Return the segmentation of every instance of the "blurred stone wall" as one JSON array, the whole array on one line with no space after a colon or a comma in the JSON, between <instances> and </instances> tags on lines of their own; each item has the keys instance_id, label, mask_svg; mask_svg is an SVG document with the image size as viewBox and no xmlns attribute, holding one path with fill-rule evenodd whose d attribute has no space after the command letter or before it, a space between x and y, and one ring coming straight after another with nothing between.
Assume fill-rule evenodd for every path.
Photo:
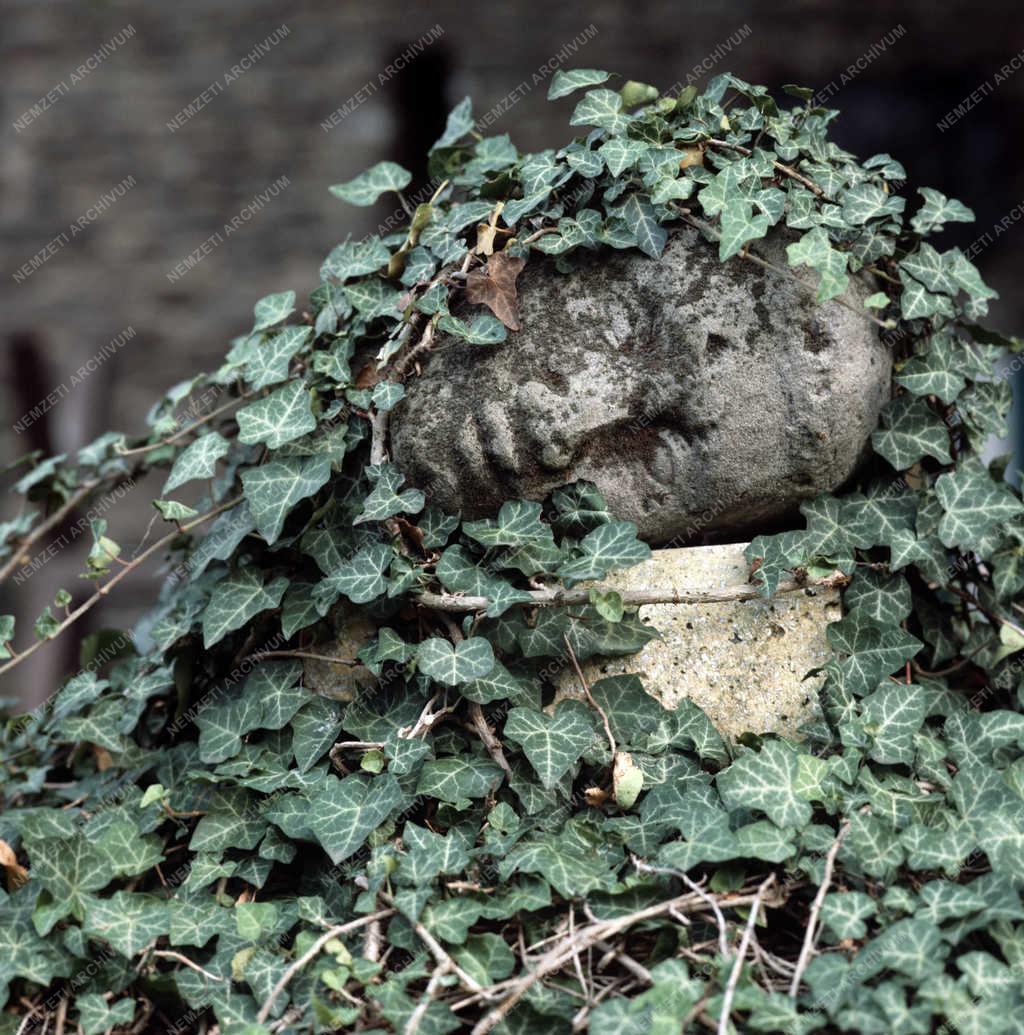
<instances>
[{"instance_id":1,"label":"blurred stone wall","mask_svg":"<svg viewBox=\"0 0 1024 1035\"><path fill-rule=\"evenodd\" d=\"M889 150L907 166L911 183L934 186L974 207L977 228L957 228L950 243L980 242L976 262L1003 297L994 310L999 325L1024 327L1016 283L1024 250L1024 181L1019 136L1024 100L1024 28L1017 3L981 0L968 6L929 3L709 2L527 2L502 4L365 2L224 3L8 2L4 6L0 61L4 71L0 112L0 252L2 256L0 457L5 463L31 448L73 450L109 427L139 429L146 410L166 386L217 363L231 337L248 329L253 301L268 292L294 288L302 299L316 284L320 259L344 236L373 230L393 206L356 210L334 199L326 189L386 157L422 172L422 157L452 104L468 92L492 133L509 132L524 150L561 145L573 100L546 103L547 82L558 65L606 68L663 86L728 69L753 82L810 84L844 113L835 130L841 143L862 155ZM62 583L73 590L82 550L61 551L26 584L36 611ZM115 536L137 543L149 518L144 485L106 512ZM50 658L1 691L40 696L71 657L56 644L39 653ZM151 575L136 578L91 624L125 621L153 585Z\"/></svg>"}]
</instances>

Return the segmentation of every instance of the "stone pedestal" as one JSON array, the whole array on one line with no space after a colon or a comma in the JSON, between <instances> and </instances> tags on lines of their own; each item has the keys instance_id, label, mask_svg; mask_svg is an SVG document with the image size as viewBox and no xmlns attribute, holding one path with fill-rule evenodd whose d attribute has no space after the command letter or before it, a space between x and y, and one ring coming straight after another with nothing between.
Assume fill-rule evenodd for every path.
<instances>
[{"instance_id":1,"label":"stone pedestal","mask_svg":"<svg viewBox=\"0 0 1024 1035\"><path fill-rule=\"evenodd\" d=\"M658 604L640 607L640 617L663 634L637 654L625 658L593 659L582 666L588 682L627 672L639 674L648 692L669 708L685 697L700 706L723 734L734 738L747 731L794 734L800 725L817 714L817 692L823 677L802 678L833 656L825 637L825 626L841 617L839 590L817 587L772 598L701 605ZM650 560L605 579L600 588L620 591L650 588L677 590L734 586L746 583L749 567L743 556L744 543L694 548L655 550ZM577 677L569 667L558 678L560 696L582 696Z\"/></svg>"}]
</instances>

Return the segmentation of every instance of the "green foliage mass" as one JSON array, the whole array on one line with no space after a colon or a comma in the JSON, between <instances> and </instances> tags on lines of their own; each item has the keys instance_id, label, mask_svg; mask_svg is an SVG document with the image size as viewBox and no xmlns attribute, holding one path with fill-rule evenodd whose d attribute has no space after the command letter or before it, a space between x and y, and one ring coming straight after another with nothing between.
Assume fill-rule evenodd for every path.
<instances>
[{"instance_id":1,"label":"green foliage mass","mask_svg":"<svg viewBox=\"0 0 1024 1035\"><path fill-rule=\"evenodd\" d=\"M30 458L15 488L36 506L0 528L0 557L10 574L45 541L45 514L88 501L157 467L167 471L159 509L171 531L148 549L170 565L157 605L128 634L109 631L82 642L82 669L34 713L3 725L0 924L0 1030L14 1032L31 1003L39 1022L60 1012L89 1035L113 1029L242 1032L541 1032L668 1033L703 1025L752 1032L1015 1032L1024 1008L1024 684L1020 681L1024 505L981 447L1004 429L1011 391L995 365L1016 343L981 327L992 294L964 254L924 240L972 213L930 188L908 219L901 164L886 154L860 161L827 138L836 111L811 106L809 89L786 87L790 107L728 74L672 97L631 82L617 92L608 73L579 69L554 77L551 98L578 96L569 122L582 133L564 148L521 155L507 136L479 137L468 98L456 107L430 157L434 182L404 229L340 243L323 262L321 283L303 305L292 290L262 298L220 368L175 387L151 409L146 437L107 434L72 457ZM814 270L819 300L839 299L855 274L875 283L869 309L896 354L896 391L872 440L875 456L855 490L804 505L805 528L755 540L748 555L765 596L786 579L846 573L845 616L827 631L836 656L825 665L820 714L797 743L769 735L727 744L694 705L664 711L631 675L596 681L591 701L552 702L551 676L572 660L636 652L654 633L612 593L575 606L534 607L537 598L644 559L649 551L586 483L563 488L544 501L510 501L488 520L467 522L441 512L387 460L387 416L444 332L451 348L515 348L501 319L463 299L465 274L495 251L569 270L582 250L638 249L656 259L673 227L695 225L729 263L746 262L773 227L789 228L789 264ZM303 655L335 656L335 621L357 611L378 630L359 655L331 671L363 674L347 701L310 690ZM88 574L106 593L137 563L94 520ZM388 161L332 191L357 206L408 187L409 173ZM75 619L63 590L35 625L40 646ZM0 616L0 672L34 649ZM815 951L790 992L808 922ZM469 614L438 609L466 596L487 598ZM197 397L217 399L200 417L188 408Z\"/></svg>"}]
</instances>

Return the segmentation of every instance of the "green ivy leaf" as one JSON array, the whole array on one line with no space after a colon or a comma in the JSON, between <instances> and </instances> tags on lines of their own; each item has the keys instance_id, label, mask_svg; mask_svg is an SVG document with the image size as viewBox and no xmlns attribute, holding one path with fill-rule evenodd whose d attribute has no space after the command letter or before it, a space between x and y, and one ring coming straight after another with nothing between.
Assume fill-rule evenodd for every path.
<instances>
[{"instance_id":1,"label":"green ivy leaf","mask_svg":"<svg viewBox=\"0 0 1024 1035\"><path fill-rule=\"evenodd\" d=\"M510 710L504 726L504 735L520 745L545 788L552 788L570 769L595 740L596 728L593 716L587 705L575 700L563 700L556 707L552 716L533 709L518 707Z\"/></svg>"},{"instance_id":2,"label":"green ivy leaf","mask_svg":"<svg viewBox=\"0 0 1024 1035\"><path fill-rule=\"evenodd\" d=\"M417 663L420 671L434 680L448 686L455 686L482 678L490 672L495 662L493 650L489 641L478 636L466 639L456 645L436 636L421 641L417 650Z\"/></svg>"},{"instance_id":3,"label":"green ivy leaf","mask_svg":"<svg viewBox=\"0 0 1024 1035\"><path fill-rule=\"evenodd\" d=\"M244 377L255 390L279 383L288 379L292 359L313 340L314 330L310 327L288 326L271 335L266 341L257 344L244 368Z\"/></svg>"},{"instance_id":4,"label":"green ivy leaf","mask_svg":"<svg viewBox=\"0 0 1024 1035\"><path fill-rule=\"evenodd\" d=\"M254 309L254 321L253 332L262 331L280 322L294 311L295 295L294 290L265 296L256 303Z\"/></svg>"},{"instance_id":5,"label":"green ivy leaf","mask_svg":"<svg viewBox=\"0 0 1024 1035\"><path fill-rule=\"evenodd\" d=\"M239 428L239 441L248 444L265 443L270 449L275 449L316 429L317 422L311 410L311 400L309 391L301 380L297 380L261 399L239 410L236 416Z\"/></svg>"},{"instance_id":6,"label":"green ivy leaf","mask_svg":"<svg viewBox=\"0 0 1024 1035\"><path fill-rule=\"evenodd\" d=\"M636 525L627 521L609 521L588 533L578 544L583 556L568 562L560 567L557 573L569 586L581 581L604 578L609 571L628 567L649 559L651 555L650 547L636 537Z\"/></svg>"},{"instance_id":7,"label":"green ivy leaf","mask_svg":"<svg viewBox=\"0 0 1024 1035\"><path fill-rule=\"evenodd\" d=\"M412 178L411 173L392 161L380 161L360 175L345 183L329 187L332 194L356 206L363 207L375 204L382 194L393 191L398 192L408 186Z\"/></svg>"},{"instance_id":8,"label":"green ivy leaf","mask_svg":"<svg viewBox=\"0 0 1024 1035\"><path fill-rule=\"evenodd\" d=\"M240 628L254 616L268 609L278 607L288 584L287 576L279 576L266 583L263 572L251 567L246 567L230 575L215 586L209 602L202 614L204 645L207 649L217 643L229 633Z\"/></svg>"},{"instance_id":9,"label":"green ivy leaf","mask_svg":"<svg viewBox=\"0 0 1024 1035\"><path fill-rule=\"evenodd\" d=\"M802 827L811 819L811 805L796 792L800 771L800 752L791 745L780 741L766 741L759 752L744 750L728 768L717 776L717 785L723 801L731 808L753 808L762 811L779 827Z\"/></svg>"},{"instance_id":10,"label":"green ivy leaf","mask_svg":"<svg viewBox=\"0 0 1024 1035\"><path fill-rule=\"evenodd\" d=\"M610 73L594 69L580 68L582 69L560 70L556 71L549 86L547 100L559 99L583 87L598 85L610 78Z\"/></svg>"},{"instance_id":11,"label":"green ivy leaf","mask_svg":"<svg viewBox=\"0 0 1024 1035\"><path fill-rule=\"evenodd\" d=\"M137 954L153 939L168 933L170 920L166 903L155 896L121 891L117 891L108 899L90 895L86 900L84 930L90 935L104 940L123 956L130 959Z\"/></svg>"},{"instance_id":12,"label":"green ivy leaf","mask_svg":"<svg viewBox=\"0 0 1024 1035\"><path fill-rule=\"evenodd\" d=\"M788 261L790 266L806 265L816 270L821 275L816 299L820 303L843 294L848 288L847 263L846 256L841 252L833 248L825 229L819 226L810 230L801 237L800 241L787 246Z\"/></svg>"},{"instance_id":13,"label":"green ivy leaf","mask_svg":"<svg viewBox=\"0 0 1024 1035\"><path fill-rule=\"evenodd\" d=\"M628 117L623 114L623 102L620 93L605 89L589 90L577 105L570 119L570 125L587 125L600 127L613 134L619 134L625 131L629 121Z\"/></svg>"},{"instance_id":14,"label":"green ivy leaf","mask_svg":"<svg viewBox=\"0 0 1024 1035\"><path fill-rule=\"evenodd\" d=\"M945 223L954 221L973 222L975 218L974 212L955 199L950 199L940 192L931 188L918 188L918 192L926 199L920 211L911 219L911 225L915 233L922 235L928 235L942 228Z\"/></svg>"},{"instance_id":15,"label":"green ivy leaf","mask_svg":"<svg viewBox=\"0 0 1024 1035\"><path fill-rule=\"evenodd\" d=\"M319 842L335 865L355 853L370 833L387 820L390 815L402 806L405 798L394 776L387 773L372 778L359 773L340 780L328 775L316 792L309 797L309 825Z\"/></svg>"},{"instance_id":16,"label":"green ivy leaf","mask_svg":"<svg viewBox=\"0 0 1024 1035\"><path fill-rule=\"evenodd\" d=\"M192 443L177 456L168 478L161 492L165 494L192 480L213 478L216 473L216 463L230 453L230 442L217 432L211 432L202 436Z\"/></svg>"},{"instance_id":17,"label":"green ivy leaf","mask_svg":"<svg viewBox=\"0 0 1024 1035\"><path fill-rule=\"evenodd\" d=\"M980 549L985 533L997 525L1019 516L1024 510L1024 505L1008 485L995 481L979 458L970 458L961 461L956 470L943 475L936 481L936 494L945 512L939 524L939 535L944 545L969 550Z\"/></svg>"},{"instance_id":18,"label":"green ivy leaf","mask_svg":"<svg viewBox=\"0 0 1024 1035\"><path fill-rule=\"evenodd\" d=\"M721 234L719 240L719 260L724 261L741 251L744 246L752 240L764 237L771 224L768 216L764 214L752 215L752 202L744 198L731 198L721 211ZM799 246L790 244L791 249Z\"/></svg>"},{"instance_id":19,"label":"green ivy leaf","mask_svg":"<svg viewBox=\"0 0 1024 1035\"><path fill-rule=\"evenodd\" d=\"M276 542L281 532L286 517L297 504L314 495L331 479L331 460L327 457L314 457L309 459L289 458L274 461L242 471L241 478L250 509L258 531L268 544Z\"/></svg>"},{"instance_id":20,"label":"green ivy leaf","mask_svg":"<svg viewBox=\"0 0 1024 1035\"><path fill-rule=\"evenodd\" d=\"M406 477L391 463L366 468L367 475L374 484L374 488L364 501L362 510L352 523L357 524L373 521L381 521L400 513L415 513L421 510L425 503L425 494L420 490L414 488L398 492Z\"/></svg>"},{"instance_id":21,"label":"green ivy leaf","mask_svg":"<svg viewBox=\"0 0 1024 1035\"><path fill-rule=\"evenodd\" d=\"M358 551L351 559L343 564L320 585L335 593L343 593L355 604L367 603L386 592L386 582L382 574L389 568L394 552L387 544L374 544Z\"/></svg>"}]
</instances>

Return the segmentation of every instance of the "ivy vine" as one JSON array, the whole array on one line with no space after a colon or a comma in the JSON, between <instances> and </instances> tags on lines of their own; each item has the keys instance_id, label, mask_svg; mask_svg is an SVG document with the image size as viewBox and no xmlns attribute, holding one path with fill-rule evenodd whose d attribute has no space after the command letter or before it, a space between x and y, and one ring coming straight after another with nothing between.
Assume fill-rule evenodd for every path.
<instances>
[{"instance_id":1,"label":"ivy vine","mask_svg":"<svg viewBox=\"0 0 1024 1035\"><path fill-rule=\"evenodd\" d=\"M331 192L360 207L396 191L410 215L404 228L337 244L304 308L290 290L257 301L251 330L233 341L222 366L174 387L150 410L144 437L109 432L71 456L25 458L14 486L27 505L0 529L0 581L23 572L71 513L159 468L168 473L155 509L167 532L129 557L97 517L85 574L97 590L78 604L62 589L22 640L11 616L0 616L0 674L60 636L150 557L168 565L158 602L131 630L83 639L80 671L32 714L10 716L1 731L0 897L0 1032L39 1030L294 1033L333 1031L654 1033L688 1031L1014 1032L1024 1004L1024 685L1021 681L1024 504L984 448L1004 427L1012 393L997 363L1023 346L982 326L993 293L961 251L929 243L948 223L973 219L963 204L925 187L908 218L903 166L885 153L860 161L827 137L836 111L812 105L812 90L787 85L788 106L730 74L672 96L584 68L554 76L549 98L577 97L569 122L582 133L564 148L521 155L507 136L480 137L466 98L431 151L429 198L408 205L409 172L386 161ZM627 598L584 585L650 556L634 527L611 514L592 485L577 482L540 501L511 500L484 521L443 513L389 461L389 415L434 350L515 348L517 274L529 261L568 271L581 251L637 248L656 262L673 230L688 224L716 246L722 262L766 263L757 242L786 227L789 267L814 270L819 302L849 305L849 278L871 278L868 313L895 353L895 391L872 438L874 454L855 490L804 504L805 527L752 542L750 582L716 597L802 591L814 581L845 586L843 619L831 626L820 713L798 741L767 735L726 742L695 705L663 710L631 675L601 679L552 709L552 674L592 657L634 653L657 633L637 618L637 604L664 596L657 587ZM367 643L344 646L354 617L373 625ZM328 671L332 695L313 689L312 665ZM201 395L219 403L196 417L189 400Z\"/></svg>"}]
</instances>

